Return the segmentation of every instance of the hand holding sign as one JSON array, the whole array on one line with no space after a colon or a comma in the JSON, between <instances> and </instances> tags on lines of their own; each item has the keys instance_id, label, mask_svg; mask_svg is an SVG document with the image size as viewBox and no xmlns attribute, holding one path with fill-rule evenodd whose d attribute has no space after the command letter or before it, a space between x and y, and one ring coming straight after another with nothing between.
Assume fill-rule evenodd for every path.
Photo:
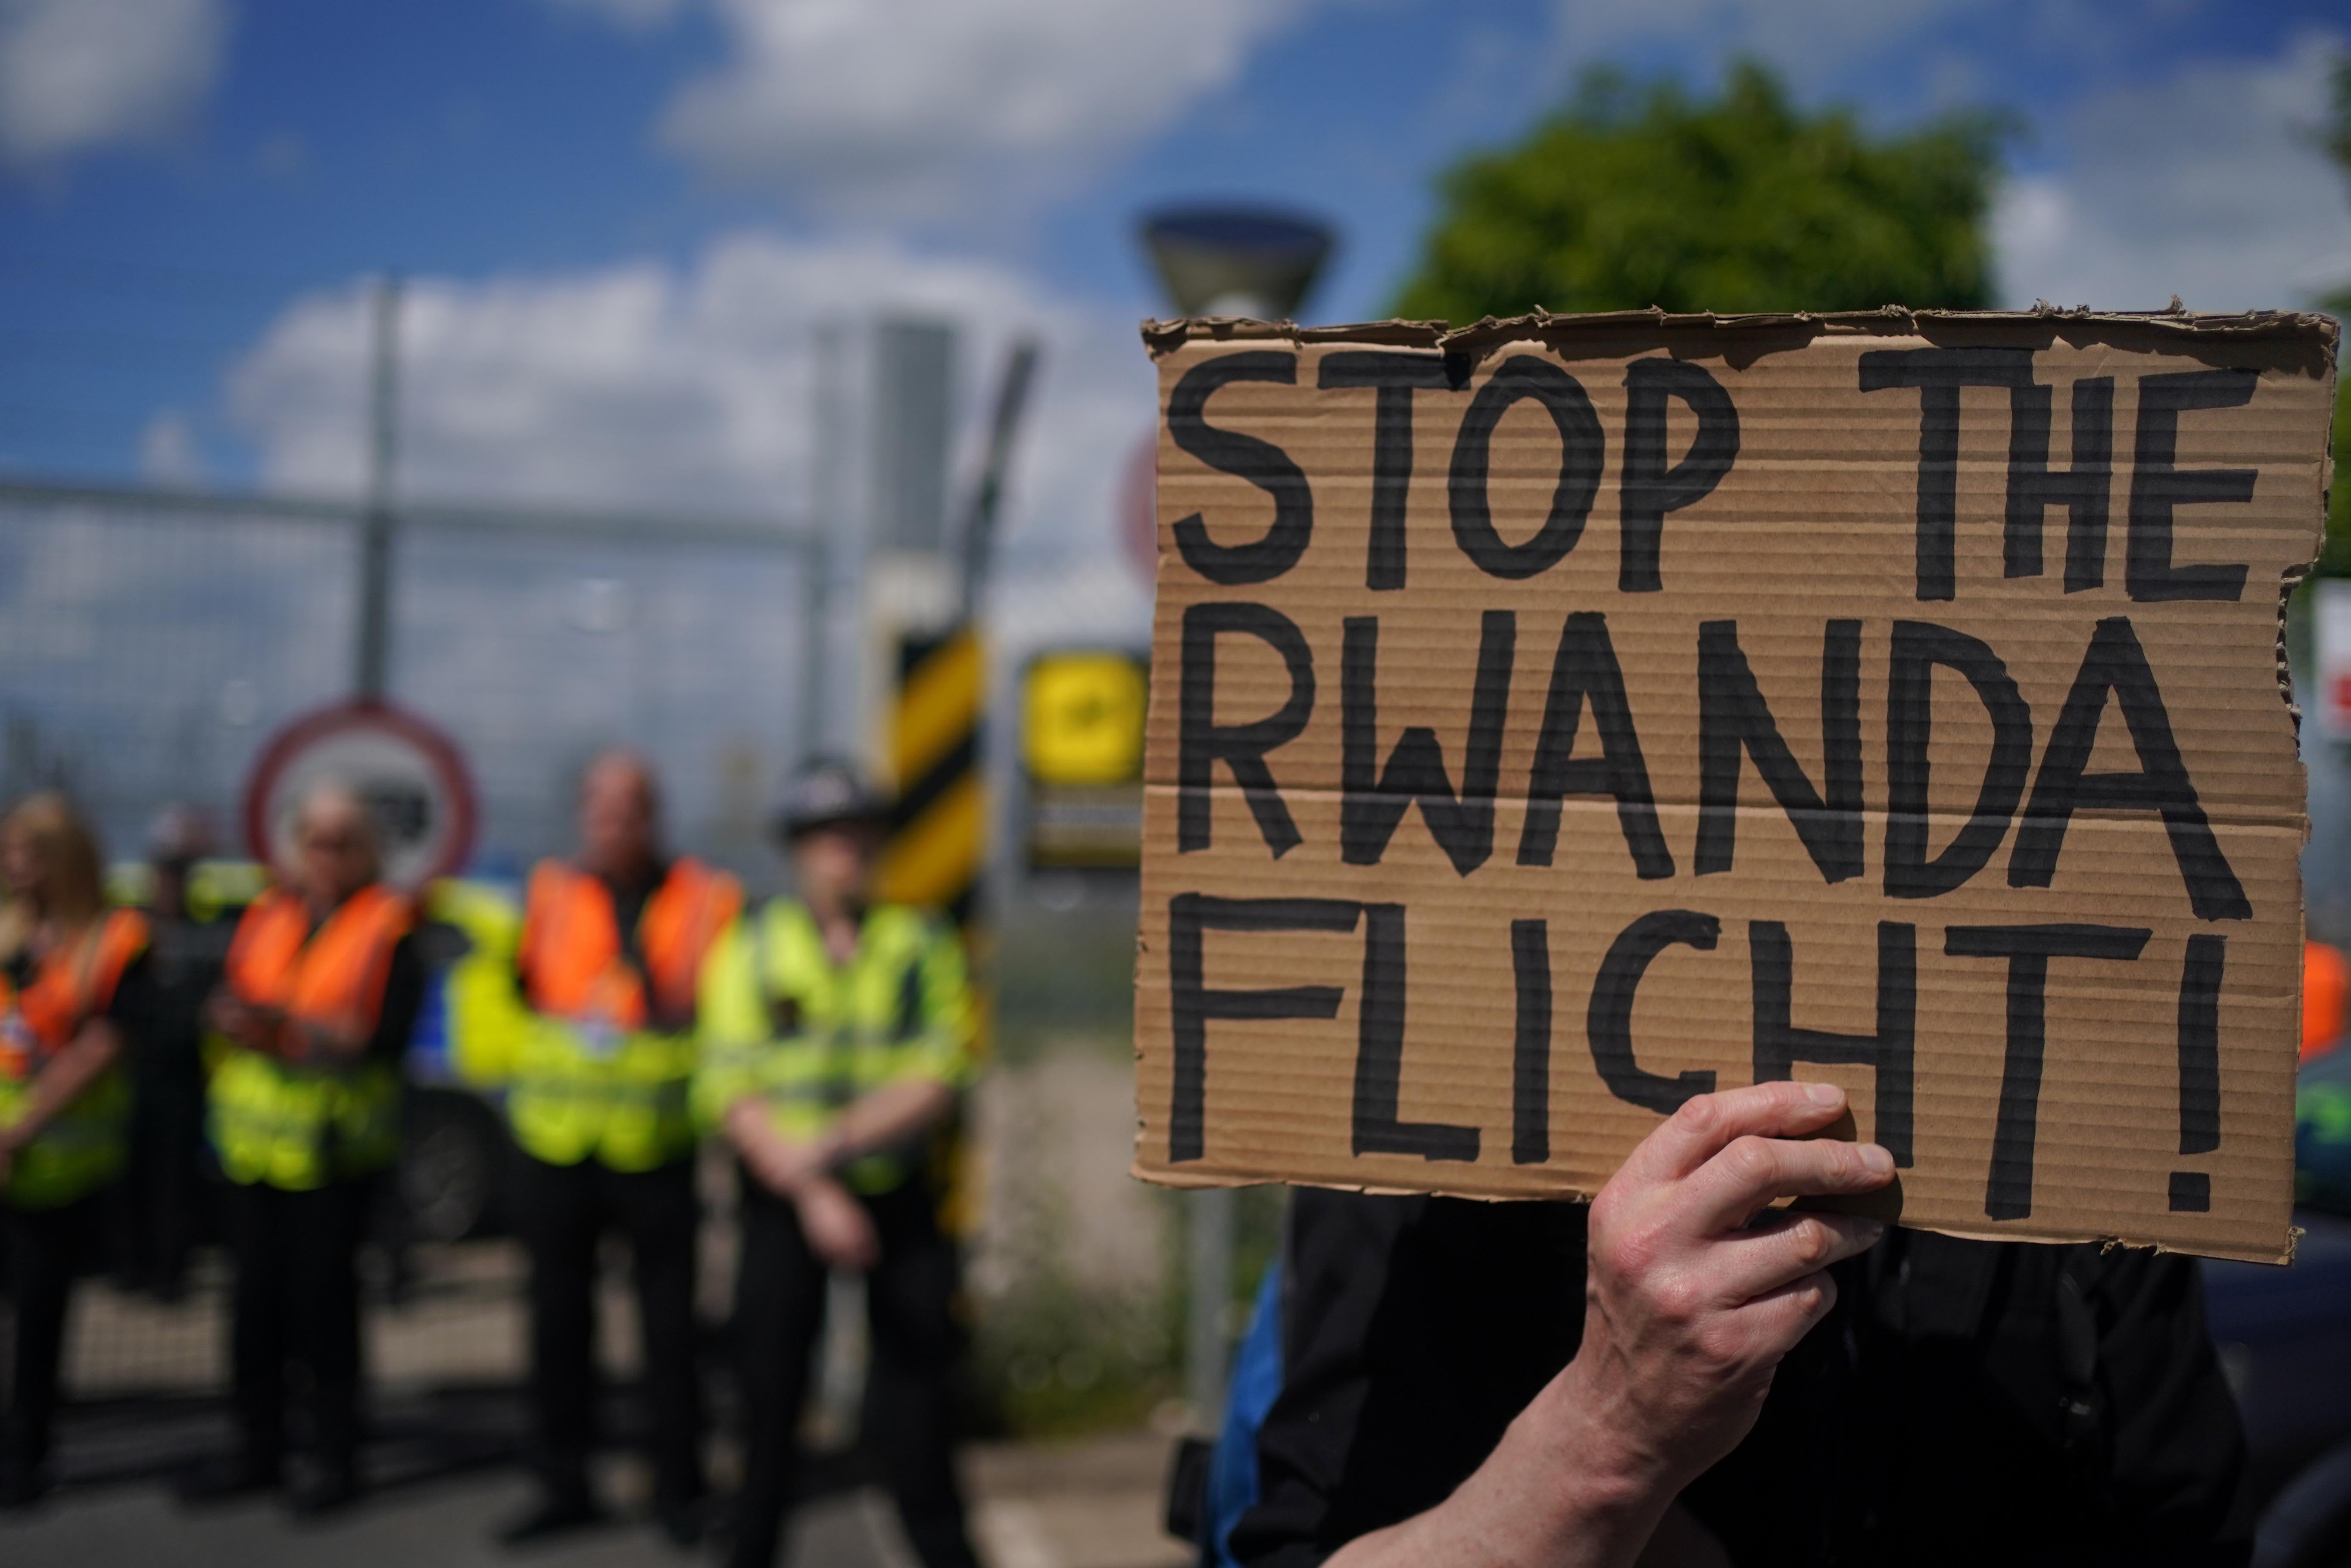
<instances>
[{"instance_id":1,"label":"hand holding sign","mask_svg":"<svg viewBox=\"0 0 2351 1568\"><path fill-rule=\"evenodd\" d=\"M1781 1214L1760 1225L1753 1220L1779 1199L1868 1194L1893 1179L1894 1161L1884 1148L1813 1137L1845 1114L1845 1095L1832 1085L1776 1082L1692 1098L1639 1145L1593 1202L1590 1221L1585 1326L1577 1356L1520 1416L1492 1456L1440 1507L1356 1541L1332 1559L1332 1568L1540 1562L1584 1568L1633 1563L1679 1490L1733 1449L1753 1426L1780 1361L1828 1311L1836 1298L1827 1267L1866 1250L1883 1231L1877 1221L1843 1215Z\"/></svg>"},{"instance_id":2,"label":"hand holding sign","mask_svg":"<svg viewBox=\"0 0 2351 1568\"><path fill-rule=\"evenodd\" d=\"M1729 1451L1754 1424L1780 1359L1834 1305L1835 1287L1825 1269L1870 1247L1885 1231L1881 1222L1852 1215L1776 1212L1759 1224L1757 1218L1780 1199L1859 1195L1878 1190L1894 1179L1894 1159L1883 1147L1810 1137L1844 1115L1845 1094L1833 1085L1775 1082L1692 1098L1645 1140L1594 1200L1591 1218L1585 1328L1581 1349L1564 1376L1574 1406L1605 1425L1626 1456L1656 1467L1649 1480L1670 1495Z\"/></svg>"}]
</instances>

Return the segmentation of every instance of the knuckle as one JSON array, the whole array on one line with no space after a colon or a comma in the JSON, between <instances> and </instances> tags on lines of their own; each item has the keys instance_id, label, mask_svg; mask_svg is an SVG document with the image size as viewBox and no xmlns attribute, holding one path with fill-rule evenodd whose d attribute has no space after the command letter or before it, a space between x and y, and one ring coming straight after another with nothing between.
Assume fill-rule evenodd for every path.
<instances>
[{"instance_id":1,"label":"knuckle","mask_svg":"<svg viewBox=\"0 0 2351 1568\"><path fill-rule=\"evenodd\" d=\"M1826 1223L1817 1220L1806 1219L1791 1227L1791 1241L1796 1262L1809 1269L1818 1269L1829 1260L1834 1248L1835 1234Z\"/></svg>"},{"instance_id":2,"label":"knuckle","mask_svg":"<svg viewBox=\"0 0 2351 1568\"><path fill-rule=\"evenodd\" d=\"M1619 1213L1624 1202L1622 1196L1623 1189L1613 1179L1593 1200L1588 1216L1589 1232L1596 1238L1612 1234L1617 1225Z\"/></svg>"},{"instance_id":3,"label":"knuckle","mask_svg":"<svg viewBox=\"0 0 2351 1568\"><path fill-rule=\"evenodd\" d=\"M1671 1278L1656 1282L1650 1290L1650 1302L1653 1310L1661 1320L1678 1326L1700 1325L1704 1317L1704 1301L1701 1293L1690 1281L1679 1278ZM1698 1338L1702 1341L1708 1336L1702 1326Z\"/></svg>"},{"instance_id":4,"label":"knuckle","mask_svg":"<svg viewBox=\"0 0 2351 1568\"><path fill-rule=\"evenodd\" d=\"M1663 1240L1656 1228L1648 1226L1628 1226L1621 1232L1611 1236L1598 1256L1604 1257L1607 1272L1620 1278L1640 1278L1655 1272L1664 1251Z\"/></svg>"},{"instance_id":5,"label":"knuckle","mask_svg":"<svg viewBox=\"0 0 2351 1568\"><path fill-rule=\"evenodd\" d=\"M1676 1111L1674 1118L1687 1133L1700 1138L1708 1138L1717 1136L1725 1120L1717 1095L1705 1093L1689 1098Z\"/></svg>"},{"instance_id":6,"label":"knuckle","mask_svg":"<svg viewBox=\"0 0 2351 1568\"><path fill-rule=\"evenodd\" d=\"M1758 1185L1771 1181L1778 1173L1779 1158L1771 1145L1762 1138L1749 1134L1730 1143L1721 1156L1729 1173L1744 1183Z\"/></svg>"},{"instance_id":7,"label":"knuckle","mask_svg":"<svg viewBox=\"0 0 2351 1568\"><path fill-rule=\"evenodd\" d=\"M1735 1371L1748 1360L1750 1353L1747 1336L1740 1325L1724 1318L1718 1318L1701 1325L1691 1337L1691 1348L1703 1366L1719 1376Z\"/></svg>"}]
</instances>

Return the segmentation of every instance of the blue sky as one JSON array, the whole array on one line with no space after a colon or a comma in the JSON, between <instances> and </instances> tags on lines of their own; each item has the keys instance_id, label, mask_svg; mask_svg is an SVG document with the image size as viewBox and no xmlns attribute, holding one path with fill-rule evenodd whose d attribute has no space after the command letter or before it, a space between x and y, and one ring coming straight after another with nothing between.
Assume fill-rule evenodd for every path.
<instances>
[{"instance_id":1,"label":"blue sky","mask_svg":"<svg viewBox=\"0 0 2351 1568\"><path fill-rule=\"evenodd\" d=\"M2338 2L2166 0L1657 0L1630 7L1540 0L0 0L0 467L18 472L347 491L359 477L362 279L387 267L410 277L404 487L413 493L758 513L804 504L812 324L907 306L964 325L967 410L1010 330L1038 330L1049 342L1047 397L1019 476L1016 539L1072 544L1100 536L1123 455L1150 413L1133 318L1162 308L1132 239L1135 213L1164 199L1235 195L1307 205L1340 225L1343 248L1306 313L1326 320L1382 315L1411 261L1442 168L1527 126L1596 62L1708 87L1736 51L1772 62L1805 103L1848 102L1886 128L1965 105L2007 109L2022 125L1997 222L2003 294L2113 306L2297 305L2351 273L2346 192L2296 130L2321 112L2327 64L2351 37Z\"/></svg>"}]
</instances>

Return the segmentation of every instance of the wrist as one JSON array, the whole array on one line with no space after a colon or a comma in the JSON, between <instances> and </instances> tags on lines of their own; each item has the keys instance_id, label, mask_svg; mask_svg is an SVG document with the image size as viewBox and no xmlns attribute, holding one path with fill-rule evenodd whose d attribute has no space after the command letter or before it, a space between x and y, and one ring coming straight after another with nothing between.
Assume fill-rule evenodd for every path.
<instances>
[{"instance_id":1,"label":"wrist","mask_svg":"<svg viewBox=\"0 0 2351 1568\"><path fill-rule=\"evenodd\" d=\"M1637 1526L1650 1524L1690 1478L1680 1475L1646 1431L1621 1393L1613 1393L1590 1357L1581 1354L1543 1389L1520 1417L1533 1428L1530 1435L1541 1446L1550 1472L1562 1479L1561 1505L1578 1521L1614 1520Z\"/></svg>"}]
</instances>

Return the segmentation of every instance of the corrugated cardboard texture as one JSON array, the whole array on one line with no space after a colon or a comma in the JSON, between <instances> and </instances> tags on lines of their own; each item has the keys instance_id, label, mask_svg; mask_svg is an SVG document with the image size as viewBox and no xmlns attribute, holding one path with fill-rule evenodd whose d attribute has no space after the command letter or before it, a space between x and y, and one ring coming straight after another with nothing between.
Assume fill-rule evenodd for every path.
<instances>
[{"instance_id":1,"label":"corrugated cardboard texture","mask_svg":"<svg viewBox=\"0 0 2351 1568\"><path fill-rule=\"evenodd\" d=\"M1882 315L1828 317L1537 317L1448 333L1411 322L1309 331L1232 322L1148 324L1161 379L1160 540L1137 989L1138 1173L1177 1185L1281 1181L1510 1198L1586 1195L1687 1094L1787 1072L1846 1085L1863 1134L1897 1147L1901 1221L1959 1233L2040 1240L2108 1239L2267 1260L2289 1251L2304 784L2279 670L2281 590L2315 555L2324 508L2335 324L2311 316Z\"/></svg>"}]
</instances>

